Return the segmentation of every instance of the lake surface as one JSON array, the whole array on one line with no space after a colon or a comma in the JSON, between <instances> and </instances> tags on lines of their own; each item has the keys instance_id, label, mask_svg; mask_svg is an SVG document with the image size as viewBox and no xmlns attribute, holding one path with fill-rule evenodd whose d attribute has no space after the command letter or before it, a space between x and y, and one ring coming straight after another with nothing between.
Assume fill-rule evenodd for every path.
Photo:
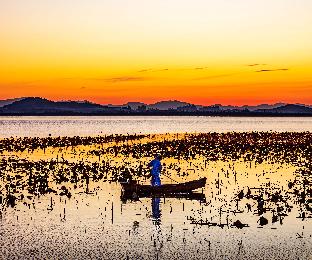
<instances>
[{"instance_id":1,"label":"lake surface","mask_svg":"<svg viewBox=\"0 0 312 260\"><path fill-rule=\"evenodd\" d=\"M306 131L312 131L312 117L217 117L198 117L190 116L181 117L175 116L133 117L112 116L100 117L68 117L0 117L0 137L23 136L31 137L60 136L83 136L107 134L162 133L205 132L254 131L276 131L280 132L289 131L295 131L299 132Z\"/></svg>"},{"instance_id":2,"label":"lake surface","mask_svg":"<svg viewBox=\"0 0 312 260\"><path fill-rule=\"evenodd\" d=\"M1 118L0 136L53 136L94 135L94 138L33 138L0 140L0 259L201 259L312 259L312 178L311 171L312 147L311 122L310 118L225 118L203 117L75 117L62 118L56 117L37 117L11 118ZM150 179L144 173L149 172L147 165L157 152L163 155L162 183L180 183L206 177L206 186L189 196L124 197L119 177L131 175L142 184L150 184ZM95 136L103 133L149 133L147 135L99 137ZM194 134L174 134L180 132L206 132L210 131L222 133ZM246 133L254 130L285 132L289 133ZM150 134L157 132L172 132L172 134Z\"/></svg>"}]
</instances>

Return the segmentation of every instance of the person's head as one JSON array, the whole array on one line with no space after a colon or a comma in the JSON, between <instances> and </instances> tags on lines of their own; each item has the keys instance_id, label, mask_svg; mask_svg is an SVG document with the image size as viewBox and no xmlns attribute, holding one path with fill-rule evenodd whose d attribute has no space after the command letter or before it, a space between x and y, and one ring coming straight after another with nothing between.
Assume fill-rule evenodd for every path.
<instances>
[{"instance_id":1,"label":"person's head","mask_svg":"<svg viewBox=\"0 0 312 260\"><path fill-rule=\"evenodd\" d=\"M162 159L161 154L160 156L159 154L155 156L155 160L156 159L160 161Z\"/></svg>"}]
</instances>

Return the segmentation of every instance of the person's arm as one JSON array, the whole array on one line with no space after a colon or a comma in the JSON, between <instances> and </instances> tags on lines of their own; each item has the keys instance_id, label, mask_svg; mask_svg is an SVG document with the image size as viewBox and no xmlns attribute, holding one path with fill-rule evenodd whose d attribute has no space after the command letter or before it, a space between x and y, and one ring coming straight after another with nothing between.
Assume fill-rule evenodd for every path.
<instances>
[{"instance_id":1,"label":"person's arm","mask_svg":"<svg viewBox=\"0 0 312 260\"><path fill-rule=\"evenodd\" d=\"M148 167L153 167L153 159L148 165Z\"/></svg>"}]
</instances>

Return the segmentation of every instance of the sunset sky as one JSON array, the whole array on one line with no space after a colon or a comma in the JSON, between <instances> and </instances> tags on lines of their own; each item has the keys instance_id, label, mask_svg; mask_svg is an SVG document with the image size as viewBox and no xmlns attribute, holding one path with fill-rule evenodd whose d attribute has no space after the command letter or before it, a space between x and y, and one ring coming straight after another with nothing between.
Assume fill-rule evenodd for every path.
<instances>
[{"instance_id":1,"label":"sunset sky","mask_svg":"<svg viewBox=\"0 0 312 260\"><path fill-rule=\"evenodd\" d=\"M104 104L110 103L119 104L131 101L151 102L173 99L206 105L218 103L236 105L283 102L312 104L312 0L306 0L55 0L0 0L0 99L29 96L39 96L55 100L87 100Z\"/></svg>"}]
</instances>

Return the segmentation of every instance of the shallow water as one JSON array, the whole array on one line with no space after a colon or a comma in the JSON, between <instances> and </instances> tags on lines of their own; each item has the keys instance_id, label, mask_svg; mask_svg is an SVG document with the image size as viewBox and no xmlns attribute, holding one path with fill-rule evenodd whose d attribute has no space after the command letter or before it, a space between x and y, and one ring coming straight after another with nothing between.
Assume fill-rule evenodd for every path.
<instances>
[{"instance_id":1,"label":"shallow water","mask_svg":"<svg viewBox=\"0 0 312 260\"><path fill-rule=\"evenodd\" d=\"M303 183L306 177L297 171L301 169L300 156L310 157L311 144L303 141L310 136L306 134L284 136L270 135L254 140L252 135L247 143L256 144L246 152L255 154L262 152L262 160L256 157L250 161L233 157L237 153L242 153L241 145L246 135L225 135L214 149L221 152L219 145L227 147L227 137L240 138L241 142L232 143L236 148L232 150L226 149L229 154L229 159L217 154L215 159L200 154L198 139L181 135L157 135L118 143L95 144L41 149L18 151L3 150L0 163L9 163L0 170L0 191L14 194L18 199L14 205L6 205L0 202L0 257L5 259L182 259L308 259L312 254L312 212L309 207L312 193ZM206 186L191 197L181 198L141 198L137 201L122 197L121 187L119 183L111 182L115 170L114 166L125 166L129 169L137 170L138 165L146 165L152 158L147 155L136 158L130 149L136 144L141 144L142 152L157 146L155 140L164 140L171 150L178 138L187 143L191 142L191 151L198 153L193 157L169 156L163 159L164 169L161 182L166 183L182 182L207 177ZM74 182L65 179L74 173L75 165L70 164L84 163L83 170L92 163L109 164L108 176L98 180L81 178ZM33 192L30 175L40 175L44 177L45 172L49 174L47 178L49 187L58 193L49 192L42 194ZM123 150L116 154L107 152L106 147L123 146ZM294 152L289 159L280 156L289 148ZM138 175L134 177L142 183L149 183L149 179ZM71 196L61 196L62 186L70 191ZM36 163L30 172L24 167L24 163ZM101 170L88 168L92 175L98 175ZM264 142L268 137L274 144L267 146ZM291 147L294 143L300 145L301 149L296 150ZM267 155L258 148L271 149ZM280 148L284 141L289 142L286 148ZM153 145L143 149L143 145L149 143ZM295 191L305 192L304 201L301 194ZM289 188L289 183L294 183L294 187ZM50 169L52 161L56 167Z\"/></svg>"},{"instance_id":2,"label":"shallow water","mask_svg":"<svg viewBox=\"0 0 312 260\"><path fill-rule=\"evenodd\" d=\"M288 215L279 219L275 224L271 222L273 212L269 211L263 215L270 221L267 225L261 226L254 204L251 211L247 212L246 203L256 203L246 200L238 202L232 201L234 193L238 192L238 188L252 183L257 187L265 187L269 190L267 179L274 175L280 176L284 174L282 169L265 174L258 183L254 181L256 172L263 171L266 167L261 167L250 170L245 164L238 164L234 167L241 170L237 177L240 182L235 184L234 177L218 176L217 171L207 172L208 182L203 192L206 197L206 202L188 199L168 198L153 199L149 198L142 198L138 201L121 201L121 185L113 183L92 183L89 188L88 194L84 193L86 187L83 185L75 191L70 199L53 195L46 195L39 198L35 197L23 204L19 204L14 208L8 208L3 212L0 224L1 230L1 254L4 259L40 259L45 258L62 259L66 258L75 259L95 258L108 259L261 259L308 259L312 252L312 230L310 220L303 220L299 218L299 205L295 207ZM248 226L241 229L232 226L237 219ZM216 179L222 179L222 188L216 188ZM216 226L204 225L209 222L217 224ZM291 170L285 180L292 177ZM278 185L283 186L279 181L275 180ZM249 178L243 177L248 173Z\"/></svg>"},{"instance_id":3,"label":"shallow water","mask_svg":"<svg viewBox=\"0 0 312 260\"><path fill-rule=\"evenodd\" d=\"M151 117L143 116L128 116L130 117L115 116L73 117L75 116L49 117L6 117L0 116L0 137L23 136L31 137L40 136L38 137L53 136L92 136L102 134L110 134L167 133L201 132L260 131L276 131L280 132L289 131L295 131L299 132L306 131L312 131L312 117L223 117L185 116L181 117L177 116L155 116Z\"/></svg>"},{"instance_id":4,"label":"shallow water","mask_svg":"<svg viewBox=\"0 0 312 260\"><path fill-rule=\"evenodd\" d=\"M5 216L1 222L1 246L2 256L7 259L12 258L60 258L83 259L87 256L91 258L118 259L157 259L157 257L165 259L177 259L183 256L187 259L206 259L210 257L214 259L235 258L241 256L244 260L256 257L260 259L306 259L311 253L311 230L308 225L300 224L297 228L295 223L286 222L284 226L274 225L262 228L254 221L250 223L251 227L243 229L212 227L201 225L192 225L187 219L187 215L192 215L193 211L201 208L200 202L172 199L162 199L160 203L161 217L156 220L152 218L151 199L142 199L140 202L121 204L118 197L118 187L110 187L110 191L116 189L114 193L100 192L96 195L76 196L72 201L54 199L56 205L52 211L48 211L49 199L38 200L34 209L20 206L14 211L10 209Z\"/></svg>"}]
</instances>

